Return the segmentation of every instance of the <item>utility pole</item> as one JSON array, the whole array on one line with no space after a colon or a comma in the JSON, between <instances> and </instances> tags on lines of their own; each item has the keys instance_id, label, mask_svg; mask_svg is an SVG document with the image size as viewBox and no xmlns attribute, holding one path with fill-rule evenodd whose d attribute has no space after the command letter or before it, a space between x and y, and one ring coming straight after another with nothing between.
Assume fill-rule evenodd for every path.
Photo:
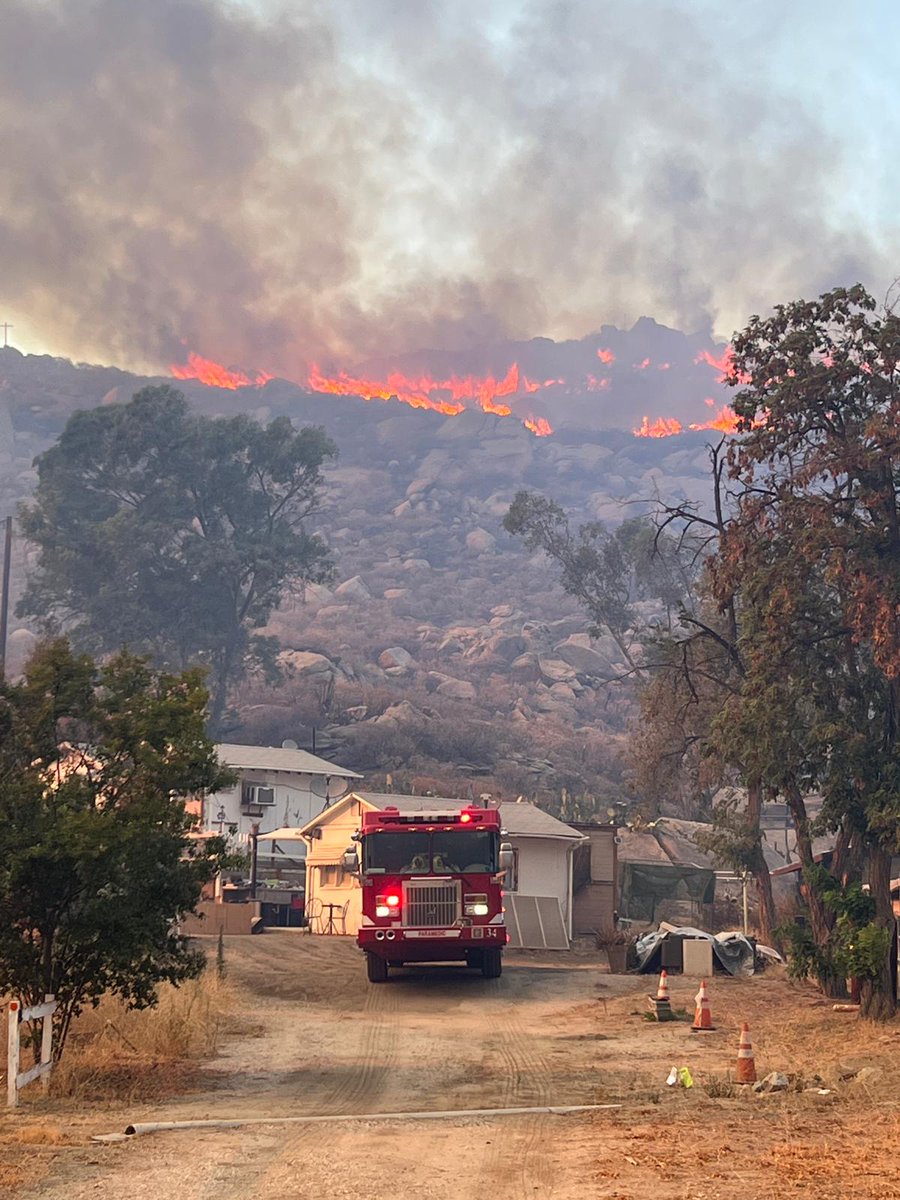
<instances>
[{"instance_id":1,"label":"utility pole","mask_svg":"<svg viewBox=\"0 0 900 1200\"><path fill-rule=\"evenodd\" d=\"M251 901L256 899L257 889L258 837L259 839L259 824L255 822L251 824L250 835L251 858L250 891L250 897Z\"/></svg>"},{"instance_id":2,"label":"utility pole","mask_svg":"<svg viewBox=\"0 0 900 1200\"><path fill-rule=\"evenodd\" d=\"M8 331L14 327L9 322L0 323L0 329L3 329L4 340L3 344L4 348L8 347Z\"/></svg>"},{"instance_id":3,"label":"utility pole","mask_svg":"<svg viewBox=\"0 0 900 1200\"><path fill-rule=\"evenodd\" d=\"M10 583L12 534L12 516L7 516L5 523L2 580L2 590L0 590L0 682L6 679L6 656Z\"/></svg>"}]
</instances>

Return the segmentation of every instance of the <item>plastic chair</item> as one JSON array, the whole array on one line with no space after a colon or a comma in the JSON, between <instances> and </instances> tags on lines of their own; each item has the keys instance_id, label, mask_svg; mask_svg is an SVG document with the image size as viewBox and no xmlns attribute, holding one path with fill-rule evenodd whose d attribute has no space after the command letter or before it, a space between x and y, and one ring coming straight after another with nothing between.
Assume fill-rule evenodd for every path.
<instances>
[{"instance_id":1,"label":"plastic chair","mask_svg":"<svg viewBox=\"0 0 900 1200\"><path fill-rule=\"evenodd\" d=\"M306 902L304 914L306 918L306 930L307 934L317 933L319 935L322 931L322 920L323 908L322 901L317 897L313 897Z\"/></svg>"},{"instance_id":2,"label":"plastic chair","mask_svg":"<svg viewBox=\"0 0 900 1200\"><path fill-rule=\"evenodd\" d=\"M346 935L346 920L348 911L350 904L350 900L347 900L343 905L337 918L340 922L340 931L342 935Z\"/></svg>"}]
</instances>

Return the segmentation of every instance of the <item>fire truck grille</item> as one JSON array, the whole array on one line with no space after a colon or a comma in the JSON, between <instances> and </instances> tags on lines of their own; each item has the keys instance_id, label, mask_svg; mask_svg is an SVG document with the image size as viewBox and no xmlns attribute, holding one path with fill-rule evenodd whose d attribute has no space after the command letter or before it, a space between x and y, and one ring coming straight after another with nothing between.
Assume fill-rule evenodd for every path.
<instances>
[{"instance_id":1,"label":"fire truck grille","mask_svg":"<svg viewBox=\"0 0 900 1200\"><path fill-rule=\"evenodd\" d=\"M430 884L411 882L406 884L406 898L404 924L413 927L447 927L453 925L459 915L458 890L456 883Z\"/></svg>"}]
</instances>

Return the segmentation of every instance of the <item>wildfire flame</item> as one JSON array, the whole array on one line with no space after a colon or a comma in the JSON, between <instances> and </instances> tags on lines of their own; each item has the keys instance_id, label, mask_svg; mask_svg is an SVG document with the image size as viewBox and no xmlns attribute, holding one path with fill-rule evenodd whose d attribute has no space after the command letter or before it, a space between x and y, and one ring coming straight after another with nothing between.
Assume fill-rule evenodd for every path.
<instances>
[{"instance_id":1,"label":"wildfire flame","mask_svg":"<svg viewBox=\"0 0 900 1200\"><path fill-rule=\"evenodd\" d=\"M553 430L548 421L544 418L528 417L524 422L525 427L532 431L538 437L545 437L552 434Z\"/></svg>"},{"instance_id":2,"label":"wildfire flame","mask_svg":"<svg viewBox=\"0 0 900 1200\"><path fill-rule=\"evenodd\" d=\"M734 354L733 347L729 345L720 357L716 357L708 351L701 351L694 360L695 364L705 363L719 372L719 382L725 382L736 381L740 383L750 383L750 377L736 370L734 363Z\"/></svg>"},{"instance_id":3,"label":"wildfire flame","mask_svg":"<svg viewBox=\"0 0 900 1200\"><path fill-rule=\"evenodd\" d=\"M644 415L640 428L633 430L635 436L640 437L662 438L676 435L684 432L684 426L675 418L658 418L653 421ZM738 417L729 406L723 406L709 422L693 423L686 427L691 431L716 430L730 435L737 431Z\"/></svg>"},{"instance_id":4,"label":"wildfire flame","mask_svg":"<svg viewBox=\"0 0 900 1200\"><path fill-rule=\"evenodd\" d=\"M426 374L407 376L398 371L390 372L383 381L353 375L345 371L328 376L314 363L310 368L306 384L311 390L325 394L359 396L367 400L394 398L415 408L435 411L447 416L458 415L473 405L486 413L502 417L513 416L512 408L499 398L533 393L551 386L567 386L564 379L532 380L519 371L517 363L513 363L501 379L494 376L454 375L441 379ZM230 389L264 386L274 376L262 371L249 375L190 352L186 363L170 366L171 375L179 380L196 380L208 386ZM686 429L677 418L660 417L653 420L644 415L640 427L632 431L636 437L664 438L680 434ZM736 433L738 420L731 407L723 406L710 421L687 425L691 431L715 430L725 433ZM705 362L719 372L720 382L734 378L733 351L729 346L718 359L710 351L701 351L694 362ZM522 422L536 437L546 437L554 432L547 418L530 416ZM603 391L611 386L609 379L587 375L580 386L586 391ZM616 360L611 350L599 348L596 356L607 366ZM649 358L633 365L636 370L646 370L651 364ZM668 370L670 363L659 363L657 369ZM714 408L714 400L706 397L705 404Z\"/></svg>"},{"instance_id":5,"label":"wildfire flame","mask_svg":"<svg viewBox=\"0 0 900 1200\"><path fill-rule=\"evenodd\" d=\"M632 431L636 437L655 438L662 438L676 435L683 432L683 425L675 418L658 418L651 422L647 415L642 418L641 427Z\"/></svg>"},{"instance_id":6,"label":"wildfire flame","mask_svg":"<svg viewBox=\"0 0 900 1200\"><path fill-rule=\"evenodd\" d=\"M274 377L264 372L258 372L252 379L243 372L229 369L191 351L186 364L172 364L169 369L173 377L182 380L196 379L206 385L232 390L249 386L261 387Z\"/></svg>"},{"instance_id":7,"label":"wildfire flame","mask_svg":"<svg viewBox=\"0 0 900 1200\"><path fill-rule=\"evenodd\" d=\"M732 408L726 405L722 407L711 421L698 424L691 424L689 428L694 431L703 430L717 430L731 435L737 431L738 423L738 418Z\"/></svg>"},{"instance_id":8,"label":"wildfire flame","mask_svg":"<svg viewBox=\"0 0 900 1200\"><path fill-rule=\"evenodd\" d=\"M484 377L452 375L445 379L438 379L424 374L417 377L408 377L399 372L391 372L383 382L350 375L344 371L332 376L326 375L313 363L306 383L313 391L344 395L359 395L366 399L397 399L413 407L438 411L446 415L458 415L472 403L487 413L503 417L512 416L512 410L508 405L498 402L497 398L538 391L544 384L531 380L519 371L517 363L513 363L503 378L498 380L492 374Z\"/></svg>"}]
</instances>

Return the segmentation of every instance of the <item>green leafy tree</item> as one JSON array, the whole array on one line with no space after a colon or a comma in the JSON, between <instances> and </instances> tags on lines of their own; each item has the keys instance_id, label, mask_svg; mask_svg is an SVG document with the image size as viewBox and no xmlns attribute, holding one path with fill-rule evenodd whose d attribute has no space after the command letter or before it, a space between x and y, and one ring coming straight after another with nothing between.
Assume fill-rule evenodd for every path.
<instances>
[{"instance_id":1,"label":"green leafy tree","mask_svg":"<svg viewBox=\"0 0 900 1200\"><path fill-rule=\"evenodd\" d=\"M562 507L540 494L519 491L502 522L506 531L522 538L528 549L541 550L557 565L564 590L581 604L592 622L591 636L608 633L614 640L630 670L641 677L643 670L640 648L642 637L650 636L651 630L640 630L634 602L648 597L661 600L668 614L683 605L694 579L689 556L681 553L677 539L661 533L644 517L627 521L611 531L601 522L589 522L573 530Z\"/></svg>"},{"instance_id":2,"label":"green leafy tree","mask_svg":"<svg viewBox=\"0 0 900 1200\"><path fill-rule=\"evenodd\" d=\"M192 823L184 801L230 784L234 777L221 767L205 731L207 693L198 669L175 675L153 671L145 660L122 651L99 670L89 656L74 654L64 639L39 644L20 683L0 685L0 993L15 994L31 1005L51 992L60 1004L55 1017L56 1055L61 1055L74 1016L109 992L136 1008L154 1004L160 982L179 983L200 973L205 960L176 931L176 919L196 906L203 884L228 862L222 838L196 842L187 836Z\"/></svg>"},{"instance_id":3,"label":"green leafy tree","mask_svg":"<svg viewBox=\"0 0 900 1200\"><path fill-rule=\"evenodd\" d=\"M103 655L126 645L175 670L199 662L209 669L212 728L221 727L230 686L254 665L274 672L274 643L258 633L287 589L305 581L325 581L330 569L325 543L306 528L322 494L322 465L337 453L321 428L294 429L287 417L263 426L248 417L210 418L191 413L182 394L169 386L144 388L128 404L101 407L73 415L56 444L38 459L38 484L32 504L24 506L19 517L24 535L39 549L38 561L19 606L20 615L41 618L50 630L63 629L80 648Z\"/></svg>"},{"instance_id":4,"label":"green leafy tree","mask_svg":"<svg viewBox=\"0 0 900 1200\"><path fill-rule=\"evenodd\" d=\"M739 594L752 602L753 621L743 628L746 673L740 701L749 719L736 736L753 745L767 779L796 801L803 788L818 787L824 798L822 823L839 834L832 875L840 887L867 880L874 907L873 925L887 931L892 925L889 889L890 857L900 846L900 763L896 716L900 709L900 491L900 319L890 310L878 314L874 300L858 286L776 308L771 319L754 318L734 342L733 375L741 433L730 450L731 474L739 493L737 511L730 521L715 562L715 588L723 605ZM887 953L878 972L867 977L862 993L862 1014L879 1019L895 1011ZM831 916L815 934L818 943L831 938L841 914L807 869L807 884L813 904L828 906ZM869 954L885 940L866 934ZM795 814L799 834L805 816L799 807Z\"/></svg>"}]
</instances>

